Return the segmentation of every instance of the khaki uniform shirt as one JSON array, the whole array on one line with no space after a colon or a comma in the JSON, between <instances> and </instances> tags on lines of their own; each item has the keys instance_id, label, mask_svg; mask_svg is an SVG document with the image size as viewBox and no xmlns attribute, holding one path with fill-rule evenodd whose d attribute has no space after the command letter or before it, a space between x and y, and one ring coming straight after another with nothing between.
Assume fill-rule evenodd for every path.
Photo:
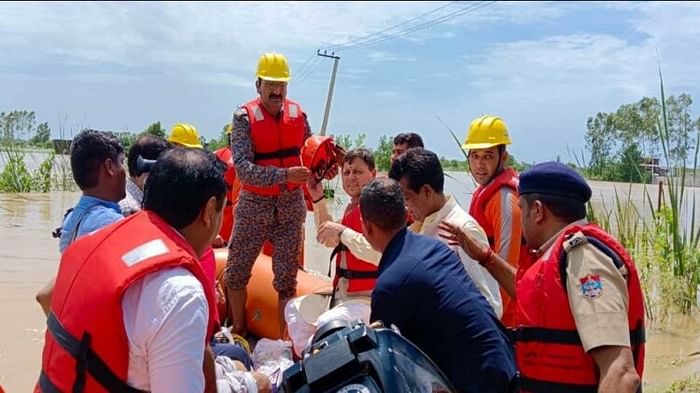
<instances>
[{"instance_id":1,"label":"khaki uniform shirt","mask_svg":"<svg viewBox=\"0 0 700 393\"><path fill-rule=\"evenodd\" d=\"M595 348L603 346L630 346L628 315L627 271L625 267L618 269L610 258L592 244L579 240L586 237L579 231L571 238L564 242L564 247L567 252L567 293L572 314L584 348L587 352ZM599 275L602 289L598 296L585 295L582 289L583 282L590 275ZM539 248L538 253L546 259L551 251L554 243L564 230L573 225L586 225L586 220L580 220L564 228Z\"/></svg>"}]
</instances>

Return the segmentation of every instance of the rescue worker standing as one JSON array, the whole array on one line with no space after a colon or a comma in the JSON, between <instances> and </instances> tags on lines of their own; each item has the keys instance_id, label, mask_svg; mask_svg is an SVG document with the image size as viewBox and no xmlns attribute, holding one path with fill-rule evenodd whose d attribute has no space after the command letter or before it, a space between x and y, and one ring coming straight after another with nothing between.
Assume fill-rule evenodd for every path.
<instances>
[{"instance_id":1,"label":"rescue worker standing","mask_svg":"<svg viewBox=\"0 0 700 393\"><path fill-rule=\"evenodd\" d=\"M584 179L570 167L559 163L549 162L536 165L521 175L519 187L523 233L527 243L536 249L537 260L528 268L520 267L515 291L517 303L516 359L521 375L521 386L524 392L635 392L639 386L644 364L644 309L643 296L635 263L617 240L597 226L586 221L586 204L591 196L591 190ZM505 261L490 250L475 246L469 237L461 237L462 247L475 258L487 264L504 265Z\"/></svg>"},{"instance_id":2,"label":"rescue worker standing","mask_svg":"<svg viewBox=\"0 0 700 393\"><path fill-rule=\"evenodd\" d=\"M231 140L232 126L229 124L226 129L226 145L213 153L228 166L225 175L225 179L227 187L226 204L223 215L222 224L219 234L219 236L229 243L233 227L234 217L233 211L237 203L241 187L241 185L237 178L233 162L233 158L231 148Z\"/></svg>"},{"instance_id":3,"label":"rescue worker standing","mask_svg":"<svg viewBox=\"0 0 700 393\"><path fill-rule=\"evenodd\" d=\"M478 186L473 194L468 212L484 229L492 249L513 267L517 269L518 263L527 263L526 259L531 259L527 246L523 244L517 193L518 175L513 169L507 167L508 156L506 145L512 144L505 122L498 116L482 116L471 122L463 148L468 151L469 165L470 171ZM504 312L501 320L505 326L514 327L515 306L507 292L502 289L501 296L503 300ZM489 272L498 279L497 272Z\"/></svg>"},{"instance_id":4,"label":"rescue worker standing","mask_svg":"<svg viewBox=\"0 0 700 393\"><path fill-rule=\"evenodd\" d=\"M259 96L241 106L233 115L232 151L234 166L242 187L235 213L236 218L231 239L225 278L230 300L233 319L233 333L243 335L246 330L245 307L247 295L246 287L251 276L252 267L265 241L269 240L274 248L272 259L274 277L273 286L278 293L279 320L284 321L283 307L296 293L297 261L303 245L302 234L306 213L302 184L308 180L309 170L301 165L300 151L306 139L312 134L305 114L299 104L287 98L287 83L291 79L288 62L282 54L268 53L261 56L258 65L256 87Z\"/></svg>"}]
</instances>

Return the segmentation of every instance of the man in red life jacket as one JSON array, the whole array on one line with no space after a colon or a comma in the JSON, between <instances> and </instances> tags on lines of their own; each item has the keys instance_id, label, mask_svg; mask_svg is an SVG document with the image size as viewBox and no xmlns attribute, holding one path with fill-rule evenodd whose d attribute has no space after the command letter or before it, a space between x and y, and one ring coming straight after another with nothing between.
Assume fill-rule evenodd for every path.
<instances>
[{"instance_id":1,"label":"man in red life jacket","mask_svg":"<svg viewBox=\"0 0 700 393\"><path fill-rule=\"evenodd\" d=\"M472 196L469 212L486 232L491 248L514 268L521 264L527 264L530 257L529 250L522 240L522 233L520 223L520 212L517 193L518 175L515 171L507 166L508 156L506 148L511 142L506 124L499 116L482 116L471 122L463 147L468 153L470 171L478 186ZM507 327L514 327L515 304L503 288L501 294L503 301L504 311L501 320ZM490 272L494 277L498 278L495 272Z\"/></svg>"},{"instance_id":2,"label":"man in red life jacket","mask_svg":"<svg viewBox=\"0 0 700 393\"><path fill-rule=\"evenodd\" d=\"M235 222L230 244L225 280L230 299L233 321L232 332L241 335L246 331L245 305L247 298L246 288L251 276L252 267L266 239L273 244L272 260L274 275L273 285L278 294L278 309L280 321L284 321L284 306L296 293L297 261L303 245L302 234L306 211L302 186L309 176L309 170L302 165L300 154L306 140L312 134L305 114L299 104L287 98L287 83L291 78L288 62L282 54L266 53L259 59L256 86L259 96L241 106L234 114L231 140L234 166L242 187L235 213ZM335 177L337 170L336 166L326 174L329 179Z\"/></svg>"},{"instance_id":3,"label":"man in red life jacket","mask_svg":"<svg viewBox=\"0 0 700 393\"><path fill-rule=\"evenodd\" d=\"M536 250L536 261L529 267L520 266L515 287L517 309L516 316L516 358L523 392L577 391L610 393L615 392L631 393L637 391L643 371L645 351L645 330L643 296L636 267L633 260L617 240L597 226L586 221L586 204L591 196L591 190L584 179L570 167L559 163L547 162L535 166L521 174L519 187L523 234L528 244ZM452 241L460 241L470 255L487 265L509 266L504 260L490 249L476 246L469 238L456 236ZM515 281L515 275L512 271L510 280Z\"/></svg>"},{"instance_id":4,"label":"man in red life jacket","mask_svg":"<svg viewBox=\"0 0 700 393\"><path fill-rule=\"evenodd\" d=\"M49 315L42 360L42 370L36 391L46 392L69 391L122 391L126 392L215 391L214 358L207 344L215 325L213 310L215 306L214 292L198 260L219 231L226 190L223 178L224 167L213 155L203 150L178 148L166 152L152 168L144 193L144 210L94 233L83 236L66 249L61 261Z\"/></svg>"},{"instance_id":5,"label":"man in red life jacket","mask_svg":"<svg viewBox=\"0 0 700 393\"><path fill-rule=\"evenodd\" d=\"M335 274L333 278L333 294L329 297L315 294L299 297L288 303L285 315L295 350L299 355L316 328L333 319L353 320L362 319L365 323L369 323L371 293L376 281L378 263L381 255L372 249L362 233L359 199L363 187L376 177L375 163L371 152L363 147L348 151L345 155L341 173L343 189L350 198L342 218L339 222L334 221L323 195L323 183L314 179L308 180L308 190L314 202L314 215L317 231L317 240L328 247L334 247Z\"/></svg>"}]
</instances>

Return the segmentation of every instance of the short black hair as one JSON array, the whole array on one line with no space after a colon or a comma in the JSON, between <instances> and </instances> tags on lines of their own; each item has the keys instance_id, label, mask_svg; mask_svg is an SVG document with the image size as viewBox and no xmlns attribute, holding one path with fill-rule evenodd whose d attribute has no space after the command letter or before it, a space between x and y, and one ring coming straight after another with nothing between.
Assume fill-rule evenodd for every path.
<instances>
[{"instance_id":1,"label":"short black hair","mask_svg":"<svg viewBox=\"0 0 700 393\"><path fill-rule=\"evenodd\" d=\"M358 159L362 160L366 164L370 170L375 170L375 163L373 155L369 149L363 148L356 148L347 152L344 158L344 163L351 164L353 160Z\"/></svg>"},{"instance_id":2,"label":"short black hair","mask_svg":"<svg viewBox=\"0 0 700 393\"><path fill-rule=\"evenodd\" d=\"M536 193L528 193L519 196L524 199L528 206L531 206L537 199L550 210L554 216L569 223L577 221L586 218L587 215L586 204L582 201L571 198L553 195L549 195Z\"/></svg>"},{"instance_id":3,"label":"short black hair","mask_svg":"<svg viewBox=\"0 0 700 393\"><path fill-rule=\"evenodd\" d=\"M125 152L120 142L115 136L110 133L91 129L85 129L75 136L71 144L71 155L70 159L73 178L80 189L83 190L97 186L100 166L109 158L116 164L119 155Z\"/></svg>"},{"instance_id":4,"label":"short black hair","mask_svg":"<svg viewBox=\"0 0 700 393\"><path fill-rule=\"evenodd\" d=\"M137 159L139 155L144 159L153 160L157 160L158 158L163 152L172 147L172 145L163 138L150 134L143 134L136 140L129 150L127 158L127 163L128 171L130 176L136 176L137 168Z\"/></svg>"},{"instance_id":5,"label":"short black hair","mask_svg":"<svg viewBox=\"0 0 700 393\"><path fill-rule=\"evenodd\" d=\"M384 230L395 230L406 226L407 213L405 205L405 200L399 184L392 179L386 178L378 178L373 180L363 188L360 198L360 207L362 218Z\"/></svg>"},{"instance_id":6,"label":"short black hair","mask_svg":"<svg viewBox=\"0 0 700 393\"><path fill-rule=\"evenodd\" d=\"M145 184L143 203L144 209L155 212L174 228L180 229L192 223L205 205L212 196L216 197L218 210L223 207L227 190L224 175L227 166L212 153L203 149L183 148L173 148L165 152L154 165Z\"/></svg>"},{"instance_id":7,"label":"short black hair","mask_svg":"<svg viewBox=\"0 0 700 393\"><path fill-rule=\"evenodd\" d=\"M411 132L407 132L405 133L400 133L395 136L393 142L394 145L398 145L407 144L408 148L424 147L424 144L422 138L419 134Z\"/></svg>"},{"instance_id":8,"label":"short black hair","mask_svg":"<svg viewBox=\"0 0 700 393\"><path fill-rule=\"evenodd\" d=\"M444 173L439 159L436 154L431 151L421 148L411 148L395 160L391 166L388 176L393 179L400 182L402 178L405 178L408 184L408 188L417 194L424 185L430 185L433 190L438 193L442 193L444 188Z\"/></svg>"}]
</instances>

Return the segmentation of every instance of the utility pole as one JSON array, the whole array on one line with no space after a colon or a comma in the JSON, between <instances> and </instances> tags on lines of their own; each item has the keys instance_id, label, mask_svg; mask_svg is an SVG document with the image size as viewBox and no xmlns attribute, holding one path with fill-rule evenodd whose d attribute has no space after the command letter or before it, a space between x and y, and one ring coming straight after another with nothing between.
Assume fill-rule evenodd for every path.
<instances>
[{"instance_id":1,"label":"utility pole","mask_svg":"<svg viewBox=\"0 0 700 393\"><path fill-rule=\"evenodd\" d=\"M337 57L333 51L329 56L326 50L322 54L319 49L316 54L319 56L334 59L334 64L327 97L323 120L320 132L320 136L324 136L326 133L329 115L336 77L338 65L340 58L338 55Z\"/></svg>"}]
</instances>

